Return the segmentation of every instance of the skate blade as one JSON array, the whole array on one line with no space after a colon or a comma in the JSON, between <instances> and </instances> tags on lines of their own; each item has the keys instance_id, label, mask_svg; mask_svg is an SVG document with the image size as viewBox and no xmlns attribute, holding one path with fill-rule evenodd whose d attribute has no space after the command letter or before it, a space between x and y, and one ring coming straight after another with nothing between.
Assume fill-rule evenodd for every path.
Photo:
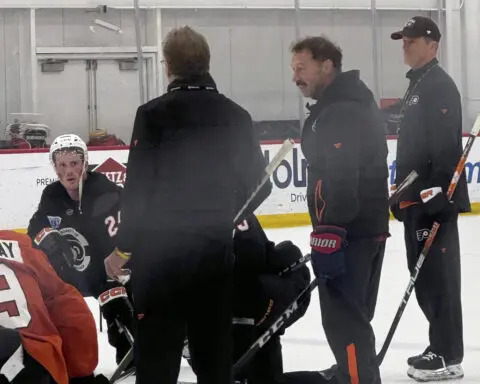
<instances>
[{"instance_id":1,"label":"skate blade","mask_svg":"<svg viewBox=\"0 0 480 384\"><path fill-rule=\"evenodd\" d=\"M407 372L407 376L413 379L418 382L445 381L462 379L464 376L463 370L459 367L453 367L444 368L437 370L420 370L410 367Z\"/></svg>"}]
</instances>

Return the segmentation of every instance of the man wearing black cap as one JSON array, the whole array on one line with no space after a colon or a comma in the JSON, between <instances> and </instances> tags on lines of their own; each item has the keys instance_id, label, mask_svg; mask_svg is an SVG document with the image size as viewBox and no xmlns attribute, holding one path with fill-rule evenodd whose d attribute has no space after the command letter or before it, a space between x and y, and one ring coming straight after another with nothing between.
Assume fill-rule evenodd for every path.
<instances>
[{"instance_id":1,"label":"man wearing black cap","mask_svg":"<svg viewBox=\"0 0 480 384\"><path fill-rule=\"evenodd\" d=\"M457 221L458 213L470 210L465 173L460 179L451 203L445 195L462 152L462 111L460 94L453 80L440 66L436 56L441 35L437 26L431 19L417 16L408 21L402 30L391 35L393 40L403 40L404 62L411 68L407 73L410 84L400 106L400 113L395 116L398 136L396 160L396 184L400 184L413 169L419 173L419 178L402 196L402 200L391 208L396 218L404 223L408 265L410 272L414 271L415 265L432 226L435 221L441 224L440 229L418 277L415 288L418 303L429 323L429 345L424 353L408 359L408 375L418 381L431 381L463 378L463 371L461 365L464 353L462 319L460 251ZM426 195L434 196L428 199Z\"/></svg>"}]
</instances>

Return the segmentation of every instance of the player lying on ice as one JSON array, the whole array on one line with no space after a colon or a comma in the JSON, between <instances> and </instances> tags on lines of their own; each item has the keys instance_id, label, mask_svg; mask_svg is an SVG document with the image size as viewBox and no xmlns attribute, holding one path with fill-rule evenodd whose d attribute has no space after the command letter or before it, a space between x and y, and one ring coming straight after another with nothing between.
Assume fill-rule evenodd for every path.
<instances>
[{"instance_id":1,"label":"player lying on ice","mask_svg":"<svg viewBox=\"0 0 480 384\"><path fill-rule=\"evenodd\" d=\"M97 298L108 326L108 336L110 344L116 348L116 359L118 364L130 348L130 344L124 333L119 328L119 323L132 332L133 310L128 296L129 290L129 283L124 286L117 282L108 282L103 260L114 250L114 241L120 216L120 197L122 188L100 173L87 171L88 163L88 151L86 145L78 135L66 134L56 138L50 148L50 161L58 177L57 181L44 188L38 208L30 220L28 233L35 245L45 253L59 276L65 281L75 286L85 297L90 296Z\"/></svg>"},{"instance_id":2,"label":"player lying on ice","mask_svg":"<svg viewBox=\"0 0 480 384\"><path fill-rule=\"evenodd\" d=\"M101 384L110 382L102 375L94 377L93 373L98 363L98 350L96 326L92 313L78 290L62 281L55 272L42 252L34 248L28 236L11 231L0 231L0 384Z\"/></svg>"},{"instance_id":3,"label":"player lying on ice","mask_svg":"<svg viewBox=\"0 0 480 384\"><path fill-rule=\"evenodd\" d=\"M237 227L234 238L235 268L233 305L234 309L234 325L233 329L234 349L234 361L238 360L260 336L264 333L295 299L300 292L306 288L310 282L310 272L306 264L279 277L281 272L297 261L303 256L299 248L289 241L285 241L276 245L269 240L255 216L251 216ZM283 384L283 364L280 337L286 329L304 315L308 307L310 298L308 297L294 315L257 353L250 363L234 376L237 382L252 384ZM184 354L195 372L195 356L193 352L185 349Z\"/></svg>"}]
</instances>

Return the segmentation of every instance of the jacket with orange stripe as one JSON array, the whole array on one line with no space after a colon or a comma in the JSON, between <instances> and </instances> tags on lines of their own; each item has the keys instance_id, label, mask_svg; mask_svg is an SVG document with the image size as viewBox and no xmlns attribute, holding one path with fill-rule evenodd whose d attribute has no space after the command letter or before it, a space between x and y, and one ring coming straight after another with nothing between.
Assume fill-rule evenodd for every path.
<instances>
[{"instance_id":1,"label":"jacket with orange stripe","mask_svg":"<svg viewBox=\"0 0 480 384\"><path fill-rule=\"evenodd\" d=\"M98 363L98 346L95 322L91 312L81 294L73 287L63 282L52 268L44 254L33 247L29 237L12 231L0 231L0 289L3 288L0 300L0 313L4 313L0 319L0 325L6 328L17 329L20 333L24 349L48 371L57 384L68 384L70 378L84 377L92 374Z\"/></svg>"},{"instance_id":2,"label":"jacket with orange stripe","mask_svg":"<svg viewBox=\"0 0 480 384\"><path fill-rule=\"evenodd\" d=\"M309 107L311 113L306 120L302 134L302 150L308 163L307 199L313 226L320 224L338 226L347 229L349 239L356 238L373 237L387 233L389 213L388 202L388 176L387 157L388 151L380 113L371 92L359 77L359 71L354 70L337 74L335 79L317 99L317 103Z\"/></svg>"}]
</instances>

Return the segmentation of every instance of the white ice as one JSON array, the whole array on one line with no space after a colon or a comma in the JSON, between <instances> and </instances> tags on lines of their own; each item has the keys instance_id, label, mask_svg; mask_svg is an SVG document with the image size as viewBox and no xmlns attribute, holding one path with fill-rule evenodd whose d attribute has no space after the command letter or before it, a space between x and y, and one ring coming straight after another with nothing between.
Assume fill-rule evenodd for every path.
<instances>
[{"instance_id":1,"label":"white ice","mask_svg":"<svg viewBox=\"0 0 480 384\"><path fill-rule=\"evenodd\" d=\"M479 298L480 286L480 250L478 245L480 236L480 217L466 216L461 218L459 225L461 240L465 358L463 364L465 379L458 381L464 384L476 384L480 383L480 302ZM323 332L317 295L315 291L307 314L287 331L282 340L285 371L304 370L320 370L328 367L335 362ZM398 222L392 221L390 231L392 235L388 242L378 300L373 326L376 333L378 351L382 345L409 280L403 241L403 228ZM415 382L406 376L406 357L422 352L427 345L428 337L427 323L417 304L414 293L410 299L406 310L381 368L383 383L392 384ZM310 229L306 227L267 230L267 234L272 241L278 242L288 239L296 243L304 253L309 252L308 243ZM110 377L115 368L114 351L108 344L105 330L99 334L100 362L96 371ZM194 381L194 375L183 360L180 379ZM94 300L87 300L98 322L98 306ZM126 384L135 383L134 376L122 381Z\"/></svg>"}]
</instances>

